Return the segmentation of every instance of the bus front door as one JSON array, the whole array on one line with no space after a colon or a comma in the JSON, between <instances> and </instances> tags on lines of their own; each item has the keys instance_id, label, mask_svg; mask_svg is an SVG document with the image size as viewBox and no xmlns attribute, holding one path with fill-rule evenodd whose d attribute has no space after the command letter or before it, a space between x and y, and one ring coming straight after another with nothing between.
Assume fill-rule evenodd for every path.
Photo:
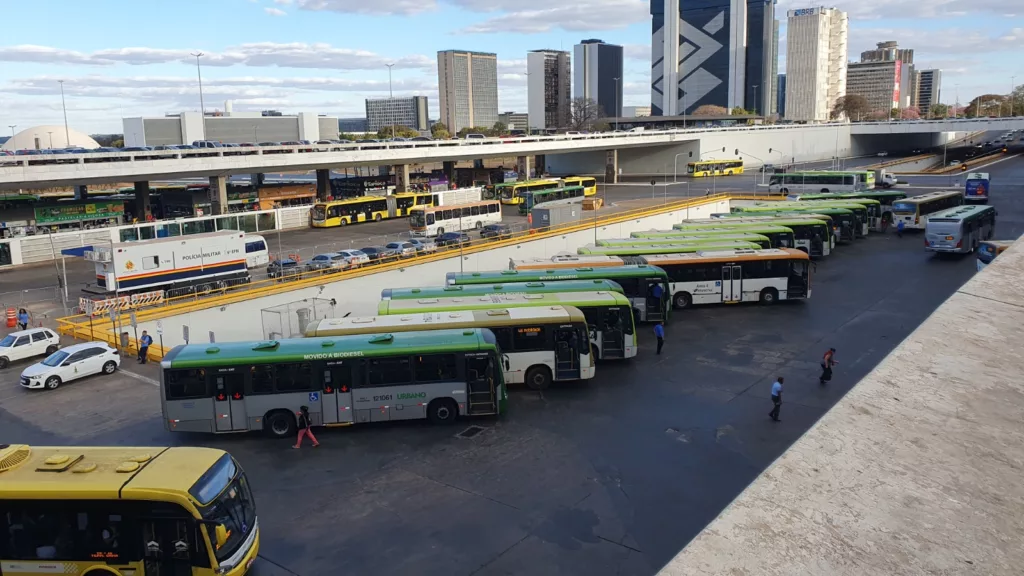
<instances>
[{"instance_id":1,"label":"bus front door","mask_svg":"<svg viewBox=\"0 0 1024 576\"><path fill-rule=\"evenodd\" d=\"M144 555L143 567L145 575L172 576L192 576L191 553L194 547L192 541L198 533L188 520L172 518L140 518Z\"/></svg>"},{"instance_id":2,"label":"bus front door","mask_svg":"<svg viewBox=\"0 0 1024 576\"><path fill-rule=\"evenodd\" d=\"M645 292L646 296L644 309L641 312L641 316L636 319L650 322L659 322L665 320L664 314L665 308L664 297L666 292L660 281L652 280L646 284Z\"/></svg>"},{"instance_id":3,"label":"bus front door","mask_svg":"<svg viewBox=\"0 0 1024 576\"><path fill-rule=\"evenodd\" d=\"M465 355L466 380L469 392L469 402L468 411L470 415L488 415L497 413L497 393L494 380L494 366L489 355L485 353Z\"/></svg>"},{"instance_id":4,"label":"bus front door","mask_svg":"<svg viewBox=\"0 0 1024 576\"><path fill-rule=\"evenodd\" d=\"M602 328L598 331L597 335L600 345L600 359L625 358L625 348L622 312L614 308L607 310Z\"/></svg>"},{"instance_id":5,"label":"bus front door","mask_svg":"<svg viewBox=\"0 0 1024 576\"><path fill-rule=\"evenodd\" d=\"M353 365L349 362L329 363L324 370L321 393L321 409L323 425L345 425L353 423L352 393L351 386Z\"/></svg>"},{"instance_id":6,"label":"bus front door","mask_svg":"<svg viewBox=\"0 0 1024 576\"><path fill-rule=\"evenodd\" d=\"M725 303L733 303L742 301L742 268L739 266L722 266L722 301Z\"/></svg>"},{"instance_id":7,"label":"bus front door","mask_svg":"<svg viewBox=\"0 0 1024 576\"><path fill-rule=\"evenodd\" d=\"M238 431L248 430L248 424L244 388L244 374L226 371L231 369L224 369L224 372L216 372L212 374L214 389L215 430L219 432Z\"/></svg>"},{"instance_id":8,"label":"bus front door","mask_svg":"<svg viewBox=\"0 0 1024 576\"><path fill-rule=\"evenodd\" d=\"M558 327L555 337L555 380L578 380L581 376L580 365L579 342L574 326Z\"/></svg>"}]
</instances>

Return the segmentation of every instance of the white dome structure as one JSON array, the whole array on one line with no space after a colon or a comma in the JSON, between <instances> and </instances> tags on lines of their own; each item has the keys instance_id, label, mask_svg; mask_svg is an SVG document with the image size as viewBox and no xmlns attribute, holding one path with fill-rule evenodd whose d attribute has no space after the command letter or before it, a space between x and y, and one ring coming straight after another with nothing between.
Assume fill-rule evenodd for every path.
<instances>
[{"instance_id":1,"label":"white dome structure","mask_svg":"<svg viewBox=\"0 0 1024 576\"><path fill-rule=\"evenodd\" d=\"M40 125L17 132L14 136L2 145L2 150L39 149L78 147L88 149L93 149L101 147L96 141L87 135L72 129L65 131L64 125Z\"/></svg>"}]
</instances>

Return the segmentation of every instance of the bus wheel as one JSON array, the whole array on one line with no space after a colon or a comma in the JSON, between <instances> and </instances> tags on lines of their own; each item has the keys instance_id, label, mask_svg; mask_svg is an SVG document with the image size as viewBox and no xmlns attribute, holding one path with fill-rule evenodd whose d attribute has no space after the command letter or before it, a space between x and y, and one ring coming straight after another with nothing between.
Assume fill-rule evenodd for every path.
<instances>
[{"instance_id":1,"label":"bus wheel","mask_svg":"<svg viewBox=\"0 0 1024 576\"><path fill-rule=\"evenodd\" d=\"M279 410L266 415L264 419L264 429L267 434L274 438L284 438L294 436L296 432L296 423L295 416L288 411Z\"/></svg>"},{"instance_id":2,"label":"bus wheel","mask_svg":"<svg viewBox=\"0 0 1024 576\"><path fill-rule=\"evenodd\" d=\"M525 376L525 384L532 390L542 390L546 389L550 386L552 379L550 369L545 366L537 366L529 369Z\"/></svg>"},{"instance_id":3,"label":"bus wheel","mask_svg":"<svg viewBox=\"0 0 1024 576\"><path fill-rule=\"evenodd\" d=\"M382 220L382 216L380 214L376 214L374 217L374 221L376 222L380 222Z\"/></svg>"},{"instance_id":4,"label":"bus wheel","mask_svg":"<svg viewBox=\"0 0 1024 576\"><path fill-rule=\"evenodd\" d=\"M456 403L450 399L436 399L427 406L428 417L432 424L450 424L454 422L458 415L458 411Z\"/></svg>"},{"instance_id":5,"label":"bus wheel","mask_svg":"<svg viewBox=\"0 0 1024 576\"><path fill-rule=\"evenodd\" d=\"M477 221L474 226L474 227L478 232L483 226L483 225L481 221Z\"/></svg>"},{"instance_id":6,"label":"bus wheel","mask_svg":"<svg viewBox=\"0 0 1024 576\"><path fill-rule=\"evenodd\" d=\"M343 227L347 225L348 223L345 218L341 218L340 220L339 218L339 226Z\"/></svg>"},{"instance_id":7,"label":"bus wheel","mask_svg":"<svg viewBox=\"0 0 1024 576\"><path fill-rule=\"evenodd\" d=\"M677 309L684 309L689 308L692 304L692 298L689 293L684 292L680 292L675 295L673 299L674 305Z\"/></svg>"},{"instance_id":8,"label":"bus wheel","mask_svg":"<svg viewBox=\"0 0 1024 576\"><path fill-rule=\"evenodd\" d=\"M819 191L822 193L829 193L829 189L825 188L824 188Z\"/></svg>"},{"instance_id":9,"label":"bus wheel","mask_svg":"<svg viewBox=\"0 0 1024 576\"><path fill-rule=\"evenodd\" d=\"M781 188L780 192L784 194L788 194L789 192L788 188Z\"/></svg>"},{"instance_id":10,"label":"bus wheel","mask_svg":"<svg viewBox=\"0 0 1024 576\"><path fill-rule=\"evenodd\" d=\"M761 291L759 300L761 304L766 305L771 305L777 302L778 298L778 292L773 288L766 288Z\"/></svg>"},{"instance_id":11,"label":"bus wheel","mask_svg":"<svg viewBox=\"0 0 1024 576\"><path fill-rule=\"evenodd\" d=\"M438 236L443 235L445 231L443 227L439 227L437 230L437 234Z\"/></svg>"}]
</instances>

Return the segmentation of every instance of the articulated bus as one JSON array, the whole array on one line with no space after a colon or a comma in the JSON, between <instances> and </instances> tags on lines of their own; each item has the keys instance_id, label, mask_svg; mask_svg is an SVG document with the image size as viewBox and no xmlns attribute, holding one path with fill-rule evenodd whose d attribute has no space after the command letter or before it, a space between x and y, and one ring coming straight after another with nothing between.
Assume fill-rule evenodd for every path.
<instances>
[{"instance_id":1,"label":"articulated bus","mask_svg":"<svg viewBox=\"0 0 1024 576\"><path fill-rule=\"evenodd\" d=\"M833 233L830 239L829 249L834 250L842 232L839 221L844 218L848 219L852 239L853 229L856 218L851 210L828 208L823 208L813 212L805 212L801 211L791 212L757 213L716 213L707 219L692 219L683 221L687 223L707 222L712 223L720 222L724 219L736 222L755 222L769 225L773 222L780 219L808 219L825 221L828 227ZM776 247L793 247L791 246L772 246Z\"/></svg>"},{"instance_id":2,"label":"articulated bus","mask_svg":"<svg viewBox=\"0 0 1024 576\"><path fill-rule=\"evenodd\" d=\"M311 324L305 330L306 337L345 336L430 330L474 329L485 328L493 332L502 355L501 371L507 384L525 384L532 389L545 389L554 381L587 380L595 375L595 364L591 352L586 319L580 309L570 306L539 307L420 313L405 315L355 317L324 319Z\"/></svg>"},{"instance_id":3,"label":"articulated bus","mask_svg":"<svg viewBox=\"0 0 1024 576\"><path fill-rule=\"evenodd\" d=\"M582 254L593 254L617 256L628 256L652 254L671 254L692 253L704 251L713 251L747 249L760 249L762 245L752 242L737 242L714 241L709 243L705 242L691 243L676 243L664 242L660 244L607 246L598 246L588 245L577 249Z\"/></svg>"},{"instance_id":4,"label":"articulated bus","mask_svg":"<svg viewBox=\"0 0 1024 576\"><path fill-rule=\"evenodd\" d=\"M795 238L792 230L782 226L774 226L762 219L749 219L753 221L760 221L765 225L755 230L745 230L723 229L683 231L678 230L638 232L631 233L631 238L614 241L623 243L633 241L642 241L646 243L665 243L690 242L692 238L719 239L726 241L748 241L761 244L763 248L771 247L778 248L795 247ZM705 221L709 227L721 222L717 218L685 220L684 223L697 223L697 220ZM763 238L768 239L768 246L763 245ZM739 216L730 214L728 216Z\"/></svg>"},{"instance_id":5,"label":"articulated bus","mask_svg":"<svg viewBox=\"0 0 1024 576\"><path fill-rule=\"evenodd\" d=\"M561 200L567 200L584 197L584 188L581 186L565 186L541 190L528 190L520 193L521 201L518 206L519 214L525 216L536 206L546 203Z\"/></svg>"},{"instance_id":6,"label":"articulated bus","mask_svg":"<svg viewBox=\"0 0 1024 576\"><path fill-rule=\"evenodd\" d=\"M744 170L744 165L742 159L721 159L717 160L712 160L687 163L687 173L693 177L703 177L723 175L734 175L743 174Z\"/></svg>"},{"instance_id":7,"label":"articulated bus","mask_svg":"<svg viewBox=\"0 0 1024 576\"><path fill-rule=\"evenodd\" d=\"M837 192L852 192L869 190L875 188L875 174L870 171L807 171L803 172L796 172L773 174L769 181L769 193L780 192L785 195L794 192L818 192L822 193Z\"/></svg>"},{"instance_id":8,"label":"articulated bus","mask_svg":"<svg viewBox=\"0 0 1024 576\"><path fill-rule=\"evenodd\" d=\"M768 236L750 233L727 233L721 234L713 232L705 234L682 235L668 239L635 238L605 239L596 241L596 246L603 247L636 246L670 244L701 244L727 242L751 242L759 245L763 248L773 247Z\"/></svg>"},{"instance_id":9,"label":"articulated bus","mask_svg":"<svg viewBox=\"0 0 1024 576\"><path fill-rule=\"evenodd\" d=\"M597 179L593 177L573 176L569 176L562 179L562 180L566 186L580 186L584 188L584 195L587 197L595 196L598 190Z\"/></svg>"},{"instance_id":10,"label":"articulated bus","mask_svg":"<svg viewBox=\"0 0 1024 576\"><path fill-rule=\"evenodd\" d=\"M434 423L450 423L460 416L497 415L505 410L507 397L502 374L500 353L493 333L485 328L265 341L178 345L162 359L161 399L165 425L169 431L224 433L260 430L273 437L295 437L299 407L308 406L313 425L345 426L357 423L428 418Z\"/></svg>"},{"instance_id":11,"label":"articulated bus","mask_svg":"<svg viewBox=\"0 0 1024 576\"><path fill-rule=\"evenodd\" d=\"M980 243L977 252L977 270L980 271L988 265L1000 254L1015 243L1015 240L987 240Z\"/></svg>"},{"instance_id":12,"label":"articulated bus","mask_svg":"<svg viewBox=\"0 0 1024 576\"><path fill-rule=\"evenodd\" d=\"M665 297L668 292L668 277L664 271L654 266L637 265L626 265L622 258L611 256L594 256L607 264L597 267L588 267L564 261L558 262L546 261L543 267L535 267L531 264L522 265L520 261L510 261L512 269L499 271L466 273L447 273L446 284L450 286L468 286L502 282L506 280L534 283L538 282L553 283L556 287L570 280L591 281L598 279L608 280L619 286L632 305L634 316L639 321L654 322L667 320L669 311ZM659 289L663 297L657 297Z\"/></svg>"},{"instance_id":13,"label":"articulated bus","mask_svg":"<svg viewBox=\"0 0 1024 576\"><path fill-rule=\"evenodd\" d=\"M137 575L241 576L249 571L259 552L260 530L254 501L246 475L236 460L223 450L199 447L54 447L2 444L0 450L0 561L4 575L50 574Z\"/></svg>"},{"instance_id":14,"label":"articulated bus","mask_svg":"<svg viewBox=\"0 0 1024 576\"><path fill-rule=\"evenodd\" d=\"M411 233L416 236L433 237L443 234L447 231L479 230L489 224L501 223L502 215L500 202L494 199L476 202L451 206L415 206L410 211L409 219Z\"/></svg>"},{"instance_id":15,"label":"articulated bus","mask_svg":"<svg viewBox=\"0 0 1024 576\"><path fill-rule=\"evenodd\" d=\"M582 311L587 320L590 341L596 349L597 359L616 359L631 358L637 355L637 343L631 303L624 295L614 292L577 292L571 293L519 294L496 294L466 297L428 298L417 300L386 300L379 303L377 312L381 315L405 315L424 313L503 308L574 306Z\"/></svg>"},{"instance_id":16,"label":"articulated bus","mask_svg":"<svg viewBox=\"0 0 1024 576\"><path fill-rule=\"evenodd\" d=\"M895 224L903 220L905 228L924 229L927 223L927 217L931 214L959 206L963 204L963 193L959 190L949 190L945 191L937 191L910 197L894 202L892 207Z\"/></svg>"},{"instance_id":17,"label":"articulated bus","mask_svg":"<svg viewBox=\"0 0 1024 576\"><path fill-rule=\"evenodd\" d=\"M806 218L776 218L769 221L761 222L746 222L722 219L712 224L704 223L684 223L673 225L673 229L685 232L697 231L724 230L732 232L739 231L764 234L763 227L768 226L788 228L794 235L796 248L804 251L813 257L826 256L831 253L833 234L829 227L829 223L824 220Z\"/></svg>"},{"instance_id":18,"label":"articulated bus","mask_svg":"<svg viewBox=\"0 0 1024 576\"><path fill-rule=\"evenodd\" d=\"M311 214L311 226L316 227L334 227L369 221L378 222L387 218L408 216L413 206L431 206L434 202L434 195L430 193L404 193L385 196L367 196L327 202L319 202L314 204Z\"/></svg>"},{"instance_id":19,"label":"articulated bus","mask_svg":"<svg viewBox=\"0 0 1024 576\"><path fill-rule=\"evenodd\" d=\"M777 218L790 218L805 215L831 223L830 229L834 232L833 241L852 241L858 237L858 231L863 229L861 221L853 209L821 206L811 207L794 204L776 207L775 205L734 207L737 211L732 214L739 216L749 216L762 215ZM862 211L866 217L866 209Z\"/></svg>"},{"instance_id":20,"label":"articulated bus","mask_svg":"<svg viewBox=\"0 0 1024 576\"><path fill-rule=\"evenodd\" d=\"M925 241L926 249L937 252L954 253L967 253L975 251L983 241L991 239L994 233L997 213L994 207L981 205L967 205L945 210L928 216L925 232Z\"/></svg>"},{"instance_id":21,"label":"articulated bus","mask_svg":"<svg viewBox=\"0 0 1024 576\"><path fill-rule=\"evenodd\" d=\"M535 294L569 292L583 292L606 291L624 293L623 288L615 281L604 279L593 279L589 280L570 280L546 282L517 282L490 284L449 285L438 287L382 289L381 300L391 300L456 297L463 296L476 296L490 294Z\"/></svg>"},{"instance_id":22,"label":"articulated bus","mask_svg":"<svg viewBox=\"0 0 1024 576\"><path fill-rule=\"evenodd\" d=\"M529 191L533 192L537 191L555 189L563 186L562 180L549 178L547 179L540 179L523 181L511 183L506 183L500 187L500 200L502 204L511 205L517 205L523 202L522 194ZM498 189L496 186L495 190L497 193Z\"/></svg>"},{"instance_id":23,"label":"articulated bus","mask_svg":"<svg viewBox=\"0 0 1024 576\"><path fill-rule=\"evenodd\" d=\"M632 262L651 264L665 269L669 276L671 297L676 308L683 309L700 304L752 302L771 304L779 300L805 299L811 297L809 257L805 252L794 249L769 249L765 250L736 250L675 254L653 255L625 259Z\"/></svg>"}]
</instances>

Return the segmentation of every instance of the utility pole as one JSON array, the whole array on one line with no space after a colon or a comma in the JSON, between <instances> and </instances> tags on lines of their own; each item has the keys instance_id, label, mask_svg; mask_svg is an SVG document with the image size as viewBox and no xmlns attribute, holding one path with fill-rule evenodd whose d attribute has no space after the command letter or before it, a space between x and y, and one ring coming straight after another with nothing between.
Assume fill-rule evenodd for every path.
<instances>
[{"instance_id":1,"label":"utility pole","mask_svg":"<svg viewBox=\"0 0 1024 576\"><path fill-rule=\"evenodd\" d=\"M617 77L612 79L615 81L615 131L618 131L620 111L619 110L619 86L620 78Z\"/></svg>"},{"instance_id":2,"label":"utility pole","mask_svg":"<svg viewBox=\"0 0 1024 576\"><path fill-rule=\"evenodd\" d=\"M1011 90L1009 96L1009 116L1012 117L1014 116L1014 100L1015 80L1015 76L1011 76Z\"/></svg>"},{"instance_id":3,"label":"utility pole","mask_svg":"<svg viewBox=\"0 0 1024 576\"><path fill-rule=\"evenodd\" d=\"M64 80L58 80L60 87L65 128L67 145L69 148L71 145L68 126L65 98L63 87Z\"/></svg>"},{"instance_id":4,"label":"utility pole","mask_svg":"<svg viewBox=\"0 0 1024 576\"><path fill-rule=\"evenodd\" d=\"M15 129L17 125L15 124L13 125L8 125L11 131L12 146L14 146L15 145L13 141L15 134Z\"/></svg>"},{"instance_id":5,"label":"utility pole","mask_svg":"<svg viewBox=\"0 0 1024 576\"><path fill-rule=\"evenodd\" d=\"M201 76L200 58L205 54L200 51L200 52L190 54L196 58L197 70L197 74L199 86L199 92L201 108L201 115L203 131L203 140L207 139L207 136L205 128L205 109Z\"/></svg>"},{"instance_id":6,"label":"utility pole","mask_svg":"<svg viewBox=\"0 0 1024 576\"><path fill-rule=\"evenodd\" d=\"M390 111L394 105L393 99L392 78L392 67L394 66L394 62L390 64L385 64L388 68L389 78L389 95L388 110ZM392 124L392 141L395 137L395 130L394 119L392 116L391 126Z\"/></svg>"}]
</instances>

